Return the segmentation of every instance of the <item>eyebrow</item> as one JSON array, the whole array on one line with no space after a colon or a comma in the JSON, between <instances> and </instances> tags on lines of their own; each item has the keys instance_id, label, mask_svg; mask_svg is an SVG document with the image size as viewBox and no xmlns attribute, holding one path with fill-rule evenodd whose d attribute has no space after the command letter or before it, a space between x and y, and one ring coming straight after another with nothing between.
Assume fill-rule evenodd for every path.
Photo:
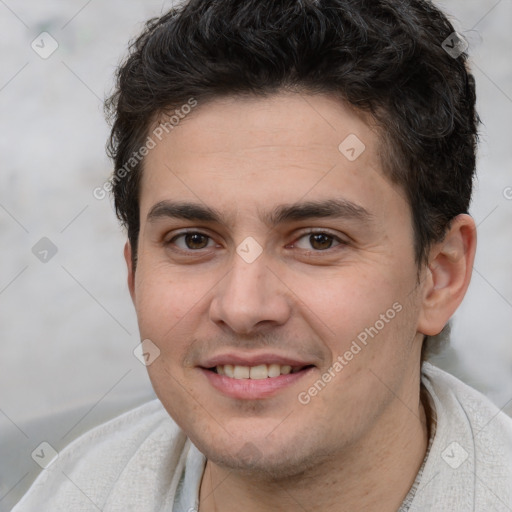
<instances>
[{"instance_id":1,"label":"eyebrow","mask_svg":"<svg viewBox=\"0 0 512 512\"><path fill-rule=\"evenodd\" d=\"M291 221L298 221L316 218L328 218L356 220L362 222L367 223L372 219L373 215L363 207L345 199L328 199L330 200L310 201L278 206L269 214L264 216L266 223L272 226Z\"/></svg>"},{"instance_id":2,"label":"eyebrow","mask_svg":"<svg viewBox=\"0 0 512 512\"><path fill-rule=\"evenodd\" d=\"M369 223L374 216L363 207L345 199L330 199L287 204L278 206L271 211L260 215L263 221L268 225L273 227L291 221L299 221L317 218L329 218L354 220L364 223ZM168 201L164 200L154 205L150 210L147 216L148 222L153 222L163 218L172 218L192 221L207 222L222 224L226 224L218 210L198 203Z\"/></svg>"},{"instance_id":3,"label":"eyebrow","mask_svg":"<svg viewBox=\"0 0 512 512\"><path fill-rule=\"evenodd\" d=\"M147 216L147 221L152 222L164 218L172 218L195 221L222 223L221 216L217 210L200 204L184 202L175 202L164 200L154 205L150 210Z\"/></svg>"}]
</instances>

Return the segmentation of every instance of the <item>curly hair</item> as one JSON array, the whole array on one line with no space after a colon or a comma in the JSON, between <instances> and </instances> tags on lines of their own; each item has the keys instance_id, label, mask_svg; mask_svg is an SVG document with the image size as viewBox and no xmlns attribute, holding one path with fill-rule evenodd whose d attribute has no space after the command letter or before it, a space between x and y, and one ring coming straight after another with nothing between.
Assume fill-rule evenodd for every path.
<instances>
[{"instance_id":1,"label":"curly hair","mask_svg":"<svg viewBox=\"0 0 512 512\"><path fill-rule=\"evenodd\" d=\"M246 95L265 96L284 90L312 93L328 93L372 116L379 129L384 172L392 182L402 188L411 207L414 230L414 248L418 267L426 261L430 245L442 239L452 219L469 208L475 169L478 117L475 110L475 83L467 65L467 54L451 55L443 44L455 31L449 20L432 2L425 0L188 0L160 17L149 20L140 36L131 44L129 55L118 70L115 90L104 106L113 124L107 150L115 165L112 186L116 213L127 229L135 269L139 228L139 188L144 159L132 158L144 144L155 120L193 99L200 103L224 95Z\"/></svg>"}]
</instances>

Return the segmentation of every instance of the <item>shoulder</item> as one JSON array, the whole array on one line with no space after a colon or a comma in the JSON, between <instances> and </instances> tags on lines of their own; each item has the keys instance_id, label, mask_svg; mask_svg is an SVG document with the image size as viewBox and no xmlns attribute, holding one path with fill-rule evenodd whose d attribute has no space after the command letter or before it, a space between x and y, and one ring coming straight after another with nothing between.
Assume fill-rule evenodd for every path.
<instances>
[{"instance_id":1,"label":"shoulder","mask_svg":"<svg viewBox=\"0 0 512 512\"><path fill-rule=\"evenodd\" d=\"M471 427L473 434L486 431L503 436L503 442L512 442L512 418L504 413L484 395L461 381L452 375L428 363L424 363L422 370L423 382L443 411L451 417L459 417L467 422L467 426Z\"/></svg>"},{"instance_id":2,"label":"shoulder","mask_svg":"<svg viewBox=\"0 0 512 512\"><path fill-rule=\"evenodd\" d=\"M512 503L512 419L504 413L485 396L453 376L427 363L422 367L422 380L432 399L436 416L436 432L422 480L430 482L428 487L429 491L418 497L418 505L456 510L510 510ZM420 507L410 510L424 510Z\"/></svg>"},{"instance_id":3,"label":"shoulder","mask_svg":"<svg viewBox=\"0 0 512 512\"><path fill-rule=\"evenodd\" d=\"M155 488L163 485L169 488L187 441L186 437L165 410L159 400L153 400L121 415L91 430L78 438L58 454L58 458L38 477L27 493L13 510L13 512L38 511L41 503L46 503L53 511L68 510L116 510L108 505L113 496L129 492L137 494L141 485L150 485L144 488L144 493L157 493L161 490Z\"/></svg>"}]
</instances>

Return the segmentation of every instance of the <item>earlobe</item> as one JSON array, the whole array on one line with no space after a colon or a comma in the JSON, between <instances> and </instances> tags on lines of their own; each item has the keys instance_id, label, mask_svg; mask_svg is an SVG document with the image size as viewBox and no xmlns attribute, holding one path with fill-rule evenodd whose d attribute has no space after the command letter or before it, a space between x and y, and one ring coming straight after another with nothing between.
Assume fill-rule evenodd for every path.
<instances>
[{"instance_id":1,"label":"earlobe","mask_svg":"<svg viewBox=\"0 0 512 512\"><path fill-rule=\"evenodd\" d=\"M126 262L128 274L127 277L128 286L133 303L135 301L135 296L134 277L132 257L132 251L131 246L129 241L126 241L124 248L124 257Z\"/></svg>"},{"instance_id":2,"label":"earlobe","mask_svg":"<svg viewBox=\"0 0 512 512\"><path fill-rule=\"evenodd\" d=\"M461 214L453 220L443 240L433 246L430 252L429 262L423 284L423 295L422 308L417 331L430 336L438 335L460 304L467 290L471 277L473 264L476 248L476 227L473 219L469 215Z\"/></svg>"}]
</instances>

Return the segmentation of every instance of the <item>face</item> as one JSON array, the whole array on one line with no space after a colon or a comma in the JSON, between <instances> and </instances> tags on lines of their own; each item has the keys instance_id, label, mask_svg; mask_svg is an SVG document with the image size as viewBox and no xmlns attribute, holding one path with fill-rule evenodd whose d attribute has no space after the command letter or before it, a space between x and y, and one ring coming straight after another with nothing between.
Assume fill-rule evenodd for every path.
<instances>
[{"instance_id":1,"label":"face","mask_svg":"<svg viewBox=\"0 0 512 512\"><path fill-rule=\"evenodd\" d=\"M419 371L420 336L417 331L420 308L410 208L400 189L383 176L378 135L362 116L327 95L282 94L263 99L222 98L200 105L152 149L145 160L140 199L140 231L137 268L129 280L142 338L150 340L161 352L148 368L153 387L168 412L209 459L225 467L292 474L324 458L355 446L378 425L395 404L394 395L406 396L416 367Z\"/></svg>"}]
</instances>

